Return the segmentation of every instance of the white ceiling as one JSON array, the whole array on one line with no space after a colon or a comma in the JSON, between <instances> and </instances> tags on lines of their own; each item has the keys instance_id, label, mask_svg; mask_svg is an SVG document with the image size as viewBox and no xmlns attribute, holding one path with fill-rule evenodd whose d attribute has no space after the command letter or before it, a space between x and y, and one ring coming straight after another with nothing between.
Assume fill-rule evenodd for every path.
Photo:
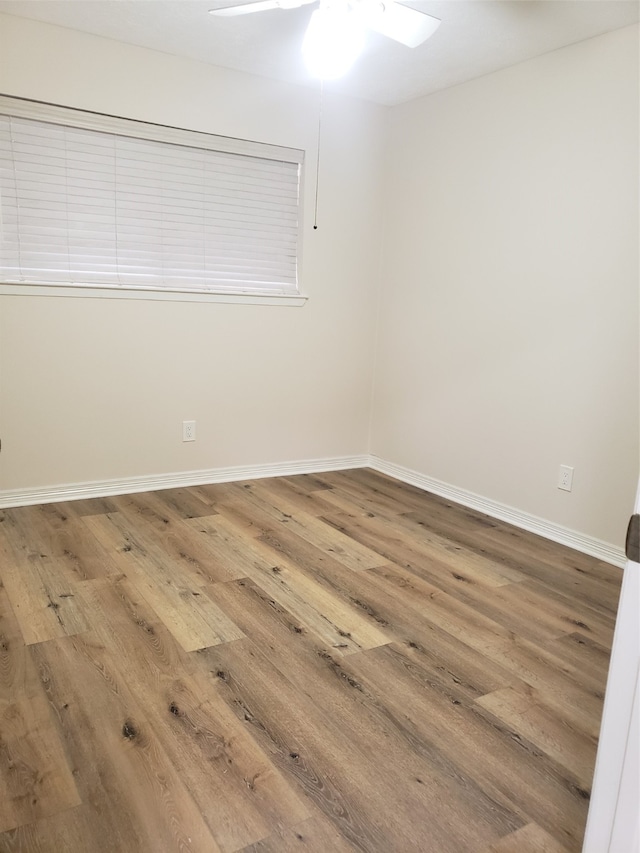
<instances>
[{"instance_id":1,"label":"white ceiling","mask_svg":"<svg viewBox=\"0 0 640 853\"><path fill-rule=\"evenodd\" d=\"M400 103L459 83L582 40L637 22L639 17L640 0L402 0L406 4L443 20L437 32L419 48L410 49L370 32L364 54L345 78L326 84L327 88L388 105ZM301 60L300 47L313 5L291 10L277 10L233 18L209 16L208 9L229 4L238 0L0 0L0 12L31 18L184 57L284 81L317 87L317 82L310 79Z\"/></svg>"}]
</instances>

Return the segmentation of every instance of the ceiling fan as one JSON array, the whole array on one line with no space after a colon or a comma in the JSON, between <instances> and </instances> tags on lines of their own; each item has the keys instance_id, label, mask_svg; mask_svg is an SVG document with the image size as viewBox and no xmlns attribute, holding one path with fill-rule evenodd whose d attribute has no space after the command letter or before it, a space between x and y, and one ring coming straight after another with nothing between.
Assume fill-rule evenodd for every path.
<instances>
[{"instance_id":1,"label":"ceiling fan","mask_svg":"<svg viewBox=\"0 0 640 853\"><path fill-rule=\"evenodd\" d=\"M354 62L364 46L365 30L370 29L411 48L419 46L435 32L440 23L439 19L401 4L393 0L319 0L319 6L313 13L303 41L302 52L310 71L319 77L327 79L342 76ZM254 0L250 2L209 10L212 15L230 17L277 9L290 10L318 1L316 0Z\"/></svg>"}]
</instances>

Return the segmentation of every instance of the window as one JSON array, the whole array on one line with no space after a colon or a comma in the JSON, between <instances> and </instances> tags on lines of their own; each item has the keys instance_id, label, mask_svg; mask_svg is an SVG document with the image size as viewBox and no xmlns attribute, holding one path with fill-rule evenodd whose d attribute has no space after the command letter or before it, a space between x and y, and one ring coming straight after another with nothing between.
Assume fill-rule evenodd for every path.
<instances>
[{"instance_id":1,"label":"window","mask_svg":"<svg viewBox=\"0 0 640 853\"><path fill-rule=\"evenodd\" d=\"M12 293L30 286L108 290L120 294L207 294L282 298L299 296L298 288L301 151L150 124L0 96L0 289L13 285Z\"/></svg>"}]
</instances>

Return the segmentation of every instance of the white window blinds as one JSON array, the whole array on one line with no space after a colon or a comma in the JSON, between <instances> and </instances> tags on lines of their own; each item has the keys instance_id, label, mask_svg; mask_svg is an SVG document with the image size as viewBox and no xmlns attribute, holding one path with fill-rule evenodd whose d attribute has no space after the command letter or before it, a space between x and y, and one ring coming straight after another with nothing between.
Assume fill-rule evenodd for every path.
<instances>
[{"instance_id":1,"label":"white window blinds","mask_svg":"<svg viewBox=\"0 0 640 853\"><path fill-rule=\"evenodd\" d=\"M299 191L302 152L293 150L39 105L37 118L30 117L35 108L31 103L0 97L0 281L17 284L48 284L224 293L294 294L298 292Z\"/></svg>"}]
</instances>

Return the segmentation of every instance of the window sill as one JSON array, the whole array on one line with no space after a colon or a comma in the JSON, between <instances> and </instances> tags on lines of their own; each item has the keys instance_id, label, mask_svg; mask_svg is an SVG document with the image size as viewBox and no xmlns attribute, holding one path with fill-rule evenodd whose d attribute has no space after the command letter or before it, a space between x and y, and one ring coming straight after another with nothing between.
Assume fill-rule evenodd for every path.
<instances>
[{"instance_id":1,"label":"window sill","mask_svg":"<svg viewBox=\"0 0 640 853\"><path fill-rule=\"evenodd\" d=\"M118 299L131 299L151 301L192 302L206 302L236 304L287 306L303 306L309 297L299 294L231 293L217 292L184 291L164 289L150 289L119 287L107 287L80 285L49 285L0 283L0 295L19 296L72 297Z\"/></svg>"}]
</instances>

